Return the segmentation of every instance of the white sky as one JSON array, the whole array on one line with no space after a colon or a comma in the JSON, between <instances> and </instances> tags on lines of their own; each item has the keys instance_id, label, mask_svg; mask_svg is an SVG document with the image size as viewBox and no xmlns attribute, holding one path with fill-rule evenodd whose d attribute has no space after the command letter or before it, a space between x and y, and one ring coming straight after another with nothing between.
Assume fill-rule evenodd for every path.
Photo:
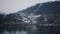
<instances>
[{"instance_id":1,"label":"white sky","mask_svg":"<svg viewBox=\"0 0 60 34\"><path fill-rule=\"evenodd\" d=\"M7 13L12 13L20 10L25 9L28 7L32 6L38 3L46 2L51 1L55 1L53 0L0 0L0 13L4 13L2 12Z\"/></svg>"}]
</instances>

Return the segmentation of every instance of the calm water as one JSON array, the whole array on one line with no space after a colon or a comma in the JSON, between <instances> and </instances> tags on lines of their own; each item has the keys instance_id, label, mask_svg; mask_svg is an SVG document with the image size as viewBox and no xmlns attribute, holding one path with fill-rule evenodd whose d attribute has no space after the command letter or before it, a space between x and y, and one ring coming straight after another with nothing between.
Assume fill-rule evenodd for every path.
<instances>
[{"instance_id":1,"label":"calm water","mask_svg":"<svg viewBox=\"0 0 60 34\"><path fill-rule=\"evenodd\" d=\"M27 26L25 29L22 27L21 26L22 30L21 29L19 30L18 28L18 30L15 28L11 29L13 28L8 29L10 28L6 29L2 30L4 31L0 31L0 34L60 34L60 26L38 26L32 25L34 26ZM27 29L27 27L28 27L28 28Z\"/></svg>"}]
</instances>

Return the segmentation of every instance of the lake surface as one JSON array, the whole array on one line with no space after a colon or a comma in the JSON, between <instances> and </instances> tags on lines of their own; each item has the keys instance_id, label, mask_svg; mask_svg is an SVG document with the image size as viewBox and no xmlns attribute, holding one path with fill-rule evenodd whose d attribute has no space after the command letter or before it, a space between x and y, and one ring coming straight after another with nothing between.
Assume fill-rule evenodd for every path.
<instances>
[{"instance_id":1,"label":"lake surface","mask_svg":"<svg viewBox=\"0 0 60 34\"><path fill-rule=\"evenodd\" d=\"M1 31L0 32L0 34L60 34L60 26L41 26L31 25L33 26L29 25L30 26L26 25L26 27L24 24L25 28L24 27L20 27L20 25L17 26L19 27L15 26L17 27L13 26L11 28L7 25L8 26L4 27L4 30L1 28L0 31L1 29L3 30Z\"/></svg>"}]
</instances>

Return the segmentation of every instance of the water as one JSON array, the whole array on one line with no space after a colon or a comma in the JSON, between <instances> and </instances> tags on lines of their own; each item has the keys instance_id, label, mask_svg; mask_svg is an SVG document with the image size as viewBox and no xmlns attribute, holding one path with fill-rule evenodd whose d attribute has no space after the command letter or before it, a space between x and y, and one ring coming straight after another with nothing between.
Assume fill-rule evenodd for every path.
<instances>
[{"instance_id":1,"label":"water","mask_svg":"<svg viewBox=\"0 0 60 34\"><path fill-rule=\"evenodd\" d=\"M4 30L6 31L2 32L2 34L27 34L27 31L18 31L20 30L14 31L10 31Z\"/></svg>"},{"instance_id":2,"label":"water","mask_svg":"<svg viewBox=\"0 0 60 34\"><path fill-rule=\"evenodd\" d=\"M17 26L11 27L11 28L7 28L7 25L2 32L0 32L0 34L57 34L60 33L60 26L37 26L37 25L24 25L25 26L25 28L24 27L20 27L20 25L18 27ZM19 29L18 27L20 27ZM6 29L5 29L6 28ZM20 28L21 28L21 29ZM0 29L1 30L1 29Z\"/></svg>"}]
</instances>

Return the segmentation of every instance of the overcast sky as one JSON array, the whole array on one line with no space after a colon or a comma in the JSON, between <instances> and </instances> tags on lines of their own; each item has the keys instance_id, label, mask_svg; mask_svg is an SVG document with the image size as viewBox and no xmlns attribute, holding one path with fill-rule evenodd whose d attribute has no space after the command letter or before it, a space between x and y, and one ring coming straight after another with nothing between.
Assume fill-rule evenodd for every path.
<instances>
[{"instance_id":1,"label":"overcast sky","mask_svg":"<svg viewBox=\"0 0 60 34\"><path fill-rule=\"evenodd\" d=\"M38 3L48 2L51 1L56 1L54 0L0 0L0 13L6 12L4 13L10 13L17 12L17 11L25 9Z\"/></svg>"}]
</instances>

